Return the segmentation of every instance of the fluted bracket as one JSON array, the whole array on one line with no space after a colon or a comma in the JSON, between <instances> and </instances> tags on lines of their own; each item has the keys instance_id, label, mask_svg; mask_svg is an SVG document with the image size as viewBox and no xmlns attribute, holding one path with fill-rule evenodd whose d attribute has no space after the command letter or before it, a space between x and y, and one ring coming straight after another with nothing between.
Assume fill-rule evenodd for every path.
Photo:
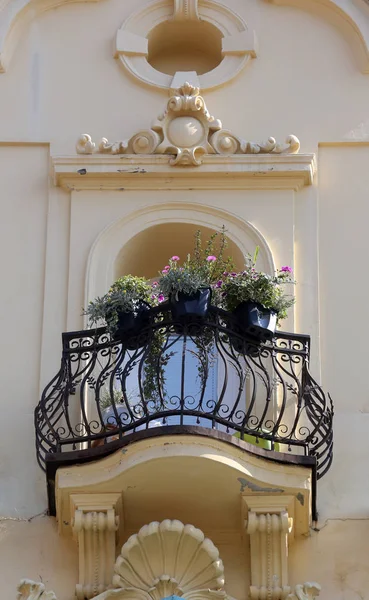
<instances>
[{"instance_id":1,"label":"fluted bracket","mask_svg":"<svg viewBox=\"0 0 369 600\"><path fill-rule=\"evenodd\" d=\"M263 495L244 498L247 504L247 513L245 523L246 531L250 538L251 576L250 596L251 600L263 600L268 597L274 600L285 600L291 591L288 581L288 536L292 534L293 528L293 518L289 517L288 509L293 503L293 498L289 496L269 497Z\"/></svg>"},{"instance_id":2,"label":"fluted bracket","mask_svg":"<svg viewBox=\"0 0 369 600\"><path fill-rule=\"evenodd\" d=\"M71 511L73 515L72 527L74 535L78 542L79 556L79 580L76 586L76 596L78 600L89 599L105 591L111 584L113 574L118 526L122 523L121 510L121 494L79 494L71 496Z\"/></svg>"}]
</instances>

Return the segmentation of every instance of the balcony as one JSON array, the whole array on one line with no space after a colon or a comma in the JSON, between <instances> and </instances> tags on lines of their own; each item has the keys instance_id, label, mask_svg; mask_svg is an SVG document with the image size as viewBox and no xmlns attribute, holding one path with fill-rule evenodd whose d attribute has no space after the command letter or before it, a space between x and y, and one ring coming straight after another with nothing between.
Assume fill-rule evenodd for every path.
<instances>
[{"instance_id":1,"label":"balcony","mask_svg":"<svg viewBox=\"0 0 369 600\"><path fill-rule=\"evenodd\" d=\"M332 431L333 403L309 373L310 336L278 331L273 340L260 343L241 335L231 314L212 306L207 321L173 323L168 305L162 305L151 310L145 327L134 337L115 339L103 328L62 334L63 350L60 370L46 387L35 413L37 455L40 466L45 470L59 466L89 461L113 452L131 441L145 437L177 433L216 436L249 449L274 460L312 465L317 479L326 473L331 464L333 441Z\"/></svg>"}]
</instances>

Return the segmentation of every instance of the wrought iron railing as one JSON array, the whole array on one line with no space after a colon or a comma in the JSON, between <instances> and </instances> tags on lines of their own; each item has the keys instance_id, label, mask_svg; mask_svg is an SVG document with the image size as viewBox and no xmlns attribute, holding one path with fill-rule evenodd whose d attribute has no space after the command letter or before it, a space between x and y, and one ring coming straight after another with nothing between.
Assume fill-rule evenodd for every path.
<instances>
[{"instance_id":1,"label":"wrought iron railing","mask_svg":"<svg viewBox=\"0 0 369 600\"><path fill-rule=\"evenodd\" d=\"M231 315L212 306L207 320L183 324L172 322L168 304L152 310L146 325L137 336L121 340L112 338L105 328L63 334L63 353L59 372L46 387L35 413L37 455L40 466L44 469L48 454L76 450L88 450L90 457L96 448L140 430L171 425L195 425L228 433L266 449L316 457L318 478L324 475L331 463L333 442L332 429L333 408L331 400L311 376L309 370L310 336L278 332L272 341L261 343L245 338L239 331Z\"/></svg>"}]
</instances>

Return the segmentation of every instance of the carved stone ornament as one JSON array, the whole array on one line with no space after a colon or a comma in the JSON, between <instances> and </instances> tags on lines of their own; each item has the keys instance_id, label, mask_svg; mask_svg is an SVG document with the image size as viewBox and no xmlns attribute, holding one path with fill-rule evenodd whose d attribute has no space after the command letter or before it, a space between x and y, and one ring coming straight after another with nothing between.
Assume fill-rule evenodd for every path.
<instances>
[{"instance_id":1,"label":"carved stone ornament","mask_svg":"<svg viewBox=\"0 0 369 600\"><path fill-rule=\"evenodd\" d=\"M217 549L211 541L198 529L191 525L186 525L176 520L166 520L160 523L154 522L141 528L138 534L132 535L124 545L115 565L113 581L113 586L120 589L121 593L113 595L108 591L101 595L99 599L117 598L122 599L135 598L139 600L160 600L173 595L182 597L186 600L211 600L211 598L225 598L224 583L224 568Z\"/></svg>"},{"instance_id":2,"label":"carved stone ornament","mask_svg":"<svg viewBox=\"0 0 369 600\"><path fill-rule=\"evenodd\" d=\"M17 600L57 600L54 592L44 592L45 587L42 583L38 583L28 580L22 580L18 587L18 591ZM295 592L288 595L287 600L314 600L320 595L321 587L317 582L305 582L307 583L295 585ZM112 589L96 597L92 600L114 600L127 599L132 597L141 598L135 589L128 590L116 589ZM197 592L192 594L193 600L197 600L198 596ZM187 594L188 599L191 594ZM207 594L207 598L211 597ZM142 596L144 599L146 596Z\"/></svg>"},{"instance_id":3,"label":"carved stone ornament","mask_svg":"<svg viewBox=\"0 0 369 600\"><path fill-rule=\"evenodd\" d=\"M17 600L57 600L55 595L53 591L46 592L44 584L39 582L37 583L33 581L26 579L22 579L17 588Z\"/></svg>"},{"instance_id":4,"label":"carved stone ornament","mask_svg":"<svg viewBox=\"0 0 369 600\"><path fill-rule=\"evenodd\" d=\"M198 529L191 525L186 525L176 520L166 520L160 523L153 522L143 527L124 544L115 564L112 588L96 596L96 600L161 600L174 595L187 600L222 600L227 598L224 589L224 568L217 549L211 541ZM57 600L52 592L44 595L44 585L23 580L18 587L20 593L17 600Z\"/></svg>"},{"instance_id":5,"label":"carved stone ornament","mask_svg":"<svg viewBox=\"0 0 369 600\"><path fill-rule=\"evenodd\" d=\"M315 600L319 595L321 590L321 586L315 582L306 582L303 584L299 584L295 586L295 591L288 596L287 600Z\"/></svg>"},{"instance_id":6,"label":"carved stone ornament","mask_svg":"<svg viewBox=\"0 0 369 600\"><path fill-rule=\"evenodd\" d=\"M289 153L295 154L299 152L300 146L299 140L291 134L283 145L271 137L265 142L257 143L246 141L238 137L228 130L222 128L221 121L210 115L206 107L205 100L199 93L199 89L186 82L182 87L175 92L168 101L166 111L152 125L151 129L139 131L128 140L111 143L104 137L97 146L88 134L81 135L77 142L76 149L78 154L93 154L98 153L115 154L168 154L173 156L169 161L170 165L186 165L197 166L201 165L203 155L208 154L224 155L270 153L276 154Z\"/></svg>"},{"instance_id":7,"label":"carved stone ornament","mask_svg":"<svg viewBox=\"0 0 369 600\"><path fill-rule=\"evenodd\" d=\"M186 525L176 520L166 520L160 523L155 521L141 528L137 534L131 536L123 546L120 554L115 562L114 571L110 588L96 596L94 600L180 600L229 600L224 589L224 568L217 549L211 541L198 529L191 525ZM281 594L272 589L266 589L256 596L261 600L283 598L283 600L314 600L320 593L320 586L316 583L307 582L301 585L296 585L293 593L289 594L289 588L285 586L285 593ZM18 587L17 600L56 600L54 592L45 592L45 585L22 579ZM264 530L263 520L255 517L254 523L250 523L252 529ZM280 527L276 521L275 529L278 533Z\"/></svg>"}]
</instances>

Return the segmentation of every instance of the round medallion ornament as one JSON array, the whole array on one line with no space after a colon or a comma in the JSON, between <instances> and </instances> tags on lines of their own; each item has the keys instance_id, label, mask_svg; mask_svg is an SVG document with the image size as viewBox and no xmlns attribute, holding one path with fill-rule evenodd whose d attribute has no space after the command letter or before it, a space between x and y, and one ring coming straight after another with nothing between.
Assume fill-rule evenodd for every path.
<instances>
[{"instance_id":1,"label":"round medallion ornament","mask_svg":"<svg viewBox=\"0 0 369 600\"><path fill-rule=\"evenodd\" d=\"M198 119L188 116L174 118L169 124L167 133L169 141L175 146L185 148L191 148L201 143L202 140L205 134L204 128L202 124Z\"/></svg>"}]
</instances>

